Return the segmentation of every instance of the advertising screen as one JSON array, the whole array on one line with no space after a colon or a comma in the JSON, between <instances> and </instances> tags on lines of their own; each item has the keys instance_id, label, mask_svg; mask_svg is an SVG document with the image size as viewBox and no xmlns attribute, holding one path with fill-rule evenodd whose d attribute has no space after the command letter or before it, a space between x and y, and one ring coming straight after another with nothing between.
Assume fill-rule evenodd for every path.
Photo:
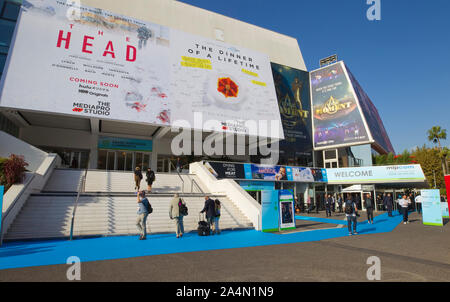
<instances>
[{"instance_id":1,"label":"advertising screen","mask_svg":"<svg viewBox=\"0 0 450 302\"><path fill-rule=\"evenodd\" d=\"M189 34L153 23L115 14L104 10L85 6L73 7L65 1L49 0L24 0L21 9L14 38L0 86L0 107L48 112L86 117L129 121L159 125L181 125L176 121L186 121L181 127L216 131L284 138L269 59L267 55L213 40ZM279 126L278 132L269 132L263 135L256 129L246 126L245 121L275 121ZM206 126L194 118L194 112L201 114L203 121L213 121Z\"/></svg>"},{"instance_id":2,"label":"advertising screen","mask_svg":"<svg viewBox=\"0 0 450 302\"><path fill-rule=\"evenodd\" d=\"M337 63L314 71L310 73L312 106L314 138L314 147L317 149L323 149L341 146L346 146L370 142L370 137L363 120L356 96L354 95L352 87L346 75L345 68L342 62Z\"/></svg>"},{"instance_id":3,"label":"advertising screen","mask_svg":"<svg viewBox=\"0 0 450 302\"><path fill-rule=\"evenodd\" d=\"M287 66L271 63L276 92L285 139L280 142L280 158L286 162L296 162L296 164L305 165L312 161L311 114L311 110L309 80L309 72L298 70Z\"/></svg>"}]
</instances>

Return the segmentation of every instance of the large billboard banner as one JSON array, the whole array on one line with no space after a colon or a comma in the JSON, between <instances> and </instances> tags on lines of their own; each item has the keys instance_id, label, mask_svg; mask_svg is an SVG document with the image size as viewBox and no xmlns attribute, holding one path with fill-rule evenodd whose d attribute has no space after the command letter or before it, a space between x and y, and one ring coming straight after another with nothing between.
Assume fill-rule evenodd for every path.
<instances>
[{"instance_id":1,"label":"large billboard banner","mask_svg":"<svg viewBox=\"0 0 450 302\"><path fill-rule=\"evenodd\" d=\"M378 111L368 96L362 88L359 83L348 68L347 66L346 69L350 78L352 85L357 96L371 134L376 143L388 153L389 152L395 153L394 149L388 136L383 123L378 112Z\"/></svg>"},{"instance_id":2,"label":"large billboard banner","mask_svg":"<svg viewBox=\"0 0 450 302\"><path fill-rule=\"evenodd\" d=\"M351 84L346 73L343 61L311 72L310 76L313 119L314 145L315 149L326 149L336 147L367 143L371 141L368 131Z\"/></svg>"},{"instance_id":3,"label":"large billboard banner","mask_svg":"<svg viewBox=\"0 0 450 302\"><path fill-rule=\"evenodd\" d=\"M183 126L174 122L182 120L187 122L190 128L253 135L262 134L256 129L248 128L244 123L248 121L276 121L280 127L278 132L260 136L283 138L281 123L269 59L266 55L172 29L167 27L85 6L79 7L79 15L67 13L78 9L63 1L51 0L24 0L19 18L14 39L1 83L0 106L12 108L145 123L156 125L170 125ZM210 120L216 121L207 126L195 122L194 112L201 113L203 122Z\"/></svg>"},{"instance_id":4,"label":"large billboard banner","mask_svg":"<svg viewBox=\"0 0 450 302\"><path fill-rule=\"evenodd\" d=\"M288 164L306 165L312 161L311 110L309 80L309 73L305 71L295 69L287 66L271 63L274 81L285 139L280 142L280 157ZM295 162L299 158L306 158L308 161L300 163Z\"/></svg>"}]
</instances>

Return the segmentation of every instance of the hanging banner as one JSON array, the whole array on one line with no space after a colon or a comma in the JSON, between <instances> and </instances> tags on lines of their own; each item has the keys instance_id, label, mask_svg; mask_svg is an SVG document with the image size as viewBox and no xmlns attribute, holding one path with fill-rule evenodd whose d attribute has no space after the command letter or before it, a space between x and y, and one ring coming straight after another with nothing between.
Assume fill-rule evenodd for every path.
<instances>
[{"instance_id":1,"label":"hanging banner","mask_svg":"<svg viewBox=\"0 0 450 302\"><path fill-rule=\"evenodd\" d=\"M239 183L242 188L247 191L254 191L271 190L275 190L275 184L274 182L258 181L240 181Z\"/></svg>"},{"instance_id":2,"label":"hanging banner","mask_svg":"<svg viewBox=\"0 0 450 302\"><path fill-rule=\"evenodd\" d=\"M443 226L442 212L440 199L439 190L437 189L433 189L431 190L421 190L422 202L422 217L424 225L428 225Z\"/></svg>"},{"instance_id":3,"label":"hanging banner","mask_svg":"<svg viewBox=\"0 0 450 302\"><path fill-rule=\"evenodd\" d=\"M290 190L281 190L279 191L280 225L280 230L286 230L295 229L296 227L295 219L294 196Z\"/></svg>"},{"instance_id":4,"label":"hanging banner","mask_svg":"<svg viewBox=\"0 0 450 302\"><path fill-rule=\"evenodd\" d=\"M275 232L279 231L279 213L278 209L279 207L278 203L279 199L279 194L277 190L262 190L261 193L261 199L262 219L261 223L263 232Z\"/></svg>"},{"instance_id":5,"label":"hanging banner","mask_svg":"<svg viewBox=\"0 0 450 302\"><path fill-rule=\"evenodd\" d=\"M192 35L160 25L86 6L72 6L72 1L44 0L24 0L19 17L0 86L0 106L10 108L134 122L190 128L201 130L238 133L259 136L260 131L246 125L247 121L268 121L269 130L265 136L284 139L269 57L267 55L214 40ZM280 127L270 127L272 121Z\"/></svg>"},{"instance_id":6,"label":"hanging banner","mask_svg":"<svg viewBox=\"0 0 450 302\"><path fill-rule=\"evenodd\" d=\"M332 65L310 72L313 123L314 141L314 148L317 150L341 147L366 143L370 143L370 138L355 94L342 61Z\"/></svg>"},{"instance_id":7,"label":"hanging banner","mask_svg":"<svg viewBox=\"0 0 450 302\"><path fill-rule=\"evenodd\" d=\"M98 142L98 148L101 149L124 150L135 151L152 152L152 140L146 140L127 138L110 137L106 137L100 136Z\"/></svg>"}]
</instances>

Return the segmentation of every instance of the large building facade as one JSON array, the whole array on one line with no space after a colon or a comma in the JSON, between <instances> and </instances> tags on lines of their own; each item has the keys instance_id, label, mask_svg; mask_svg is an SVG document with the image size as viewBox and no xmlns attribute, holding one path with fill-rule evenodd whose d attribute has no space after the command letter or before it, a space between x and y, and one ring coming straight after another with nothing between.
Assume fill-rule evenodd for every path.
<instances>
[{"instance_id":1,"label":"large building facade","mask_svg":"<svg viewBox=\"0 0 450 302\"><path fill-rule=\"evenodd\" d=\"M58 153L62 158L65 167L116 170L132 170L135 166L150 167L159 172L172 171L178 156L186 168L188 163L202 159L242 162L258 162L262 157L251 137L279 140L279 163L283 165L326 168L333 168L372 165L371 152L394 152L375 107L344 63L340 62L312 72L307 71L297 39L176 1L158 0L135 0L126 3L119 0L96 0L82 1L80 9L55 0L35 1L14 1L6 0L2 2L0 68L3 73L2 84L0 123L2 129L45 151ZM224 116L221 126L225 136L219 143L233 142L235 151L241 148L244 152L232 152L222 155L207 154L204 150L181 155L173 151L172 141L178 134L174 123L167 121L169 112L174 116L189 116L188 121L194 121L191 112L201 107L211 117ZM191 87L203 74L200 69L211 69L217 73L223 72L222 63L238 65L241 75L222 76L224 90L246 77L253 86L242 88L236 100L244 104L233 109L223 102L229 95L222 96L222 102L214 108L206 99L219 99L208 87ZM264 135L228 130L240 128L239 122L226 124L225 118L243 119L243 115L252 115L254 120L274 118L280 120L281 133ZM160 51L160 55L149 68L160 68L156 71L140 71L139 57L131 72L125 65L136 59L134 51L145 54L147 43ZM125 78L127 87L149 87L148 100L156 94L161 99L157 109L148 109L156 103L145 104L146 94L129 90L114 94L117 87L122 88ZM193 125L191 143L202 142L217 131ZM188 73L174 67L174 61L161 65L164 57L179 56L183 67L192 67ZM109 104L116 101L118 97L123 97L127 107L117 107L115 115L109 115ZM93 103L80 101L81 93L88 94L104 106L91 107ZM89 54L99 49L105 60L96 59L88 64ZM324 91L321 85L334 85L338 94L334 95ZM149 116L157 110L156 114L143 123L138 113L147 111ZM127 40L129 32L136 33L138 40ZM171 70L169 80L161 76L167 69ZM163 102L165 94L170 95L169 106ZM122 37L129 45L121 45L117 37ZM59 75L67 77L67 83L59 82ZM77 94L73 97L72 86L78 86ZM218 49L218 57L209 56L208 52L214 53ZM157 77L155 84L145 80ZM32 47L35 58L28 58ZM133 114L128 114L127 108L133 108ZM135 77L122 75L135 72ZM81 115L89 109L92 114ZM38 65L47 59L47 65ZM183 103L191 99L188 107ZM203 92L205 97L196 99ZM336 113L329 109L335 106Z\"/></svg>"}]
</instances>

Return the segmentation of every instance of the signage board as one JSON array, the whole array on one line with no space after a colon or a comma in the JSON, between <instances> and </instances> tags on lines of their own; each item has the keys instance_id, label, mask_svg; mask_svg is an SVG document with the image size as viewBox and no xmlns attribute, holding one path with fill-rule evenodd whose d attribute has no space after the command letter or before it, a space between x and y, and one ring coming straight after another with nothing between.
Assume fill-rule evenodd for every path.
<instances>
[{"instance_id":1,"label":"signage board","mask_svg":"<svg viewBox=\"0 0 450 302\"><path fill-rule=\"evenodd\" d=\"M440 198L438 189L434 189L430 190L421 190L422 202L422 217L424 225L428 225L443 226L442 212Z\"/></svg>"},{"instance_id":2,"label":"signage board","mask_svg":"<svg viewBox=\"0 0 450 302\"><path fill-rule=\"evenodd\" d=\"M23 2L0 85L0 107L60 114L143 123L161 126L172 126L202 130L237 133L245 135L284 138L269 58L264 54L218 41L190 34L164 26L109 12L105 10L86 6L74 7L71 3L77 1L29 0ZM270 130L265 134L247 125L246 121L273 121L279 126L277 131ZM194 113L200 113L202 118L194 117Z\"/></svg>"},{"instance_id":3,"label":"signage board","mask_svg":"<svg viewBox=\"0 0 450 302\"><path fill-rule=\"evenodd\" d=\"M262 190L261 193L261 206L262 212L261 223L263 232L275 232L279 231L279 213L278 209L279 207L278 203L279 199L279 194L277 190Z\"/></svg>"},{"instance_id":4,"label":"signage board","mask_svg":"<svg viewBox=\"0 0 450 302\"><path fill-rule=\"evenodd\" d=\"M98 148L101 149L124 150L135 151L152 152L152 140L145 140L129 138L110 137L106 137L100 136L98 142Z\"/></svg>"},{"instance_id":5,"label":"signage board","mask_svg":"<svg viewBox=\"0 0 450 302\"><path fill-rule=\"evenodd\" d=\"M329 183L341 184L358 182L359 183L388 182L415 181L424 181L425 177L420 165L393 165L391 166L374 166L362 167L340 168L327 169L328 184Z\"/></svg>"},{"instance_id":6,"label":"signage board","mask_svg":"<svg viewBox=\"0 0 450 302\"><path fill-rule=\"evenodd\" d=\"M330 64L336 63L338 59L336 54L331 56L330 56L326 58L320 60L320 67L323 67Z\"/></svg>"},{"instance_id":7,"label":"signage board","mask_svg":"<svg viewBox=\"0 0 450 302\"><path fill-rule=\"evenodd\" d=\"M271 190L275 190L275 184L274 182L258 181L240 181L239 183L242 188L247 191L254 191Z\"/></svg>"},{"instance_id":8,"label":"signage board","mask_svg":"<svg viewBox=\"0 0 450 302\"><path fill-rule=\"evenodd\" d=\"M371 142L370 134L368 130L359 105L358 100L355 94L343 62L339 62L332 65L310 72L312 111L313 145L315 150L320 150L362 144Z\"/></svg>"},{"instance_id":9,"label":"signage board","mask_svg":"<svg viewBox=\"0 0 450 302\"><path fill-rule=\"evenodd\" d=\"M294 197L292 192L289 190L279 190L279 194L280 224L280 229L283 230L296 229L295 218Z\"/></svg>"}]
</instances>

